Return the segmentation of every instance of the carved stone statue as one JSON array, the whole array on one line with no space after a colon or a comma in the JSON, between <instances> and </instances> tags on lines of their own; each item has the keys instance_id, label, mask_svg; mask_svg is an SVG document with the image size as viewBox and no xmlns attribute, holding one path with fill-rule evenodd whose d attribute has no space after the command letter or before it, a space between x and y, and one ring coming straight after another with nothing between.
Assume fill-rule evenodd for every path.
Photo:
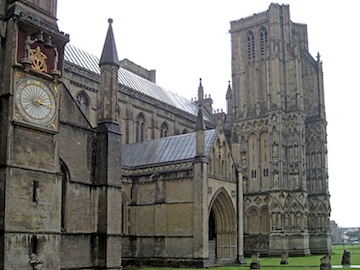
<instances>
[{"instance_id":1,"label":"carved stone statue","mask_svg":"<svg viewBox=\"0 0 360 270\"><path fill-rule=\"evenodd\" d=\"M55 46L54 51L54 66L53 70L57 70L58 68L59 54L57 49Z\"/></svg>"},{"instance_id":2,"label":"carved stone statue","mask_svg":"<svg viewBox=\"0 0 360 270\"><path fill-rule=\"evenodd\" d=\"M308 221L307 216L308 215L304 214L303 221L303 229L306 229L304 230L308 229Z\"/></svg>"},{"instance_id":3,"label":"carved stone statue","mask_svg":"<svg viewBox=\"0 0 360 270\"><path fill-rule=\"evenodd\" d=\"M274 187L279 187L279 176L277 172L274 172Z\"/></svg>"},{"instance_id":4,"label":"carved stone statue","mask_svg":"<svg viewBox=\"0 0 360 270\"><path fill-rule=\"evenodd\" d=\"M273 158L277 158L278 156L278 148L277 144L274 144L273 147Z\"/></svg>"},{"instance_id":5,"label":"carved stone statue","mask_svg":"<svg viewBox=\"0 0 360 270\"><path fill-rule=\"evenodd\" d=\"M272 230L276 230L276 214L274 213L272 213Z\"/></svg>"},{"instance_id":6,"label":"carved stone statue","mask_svg":"<svg viewBox=\"0 0 360 270\"><path fill-rule=\"evenodd\" d=\"M26 38L24 44L24 59L30 59L30 57L31 45L37 41L37 39L32 40L30 36L26 36Z\"/></svg>"}]
</instances>

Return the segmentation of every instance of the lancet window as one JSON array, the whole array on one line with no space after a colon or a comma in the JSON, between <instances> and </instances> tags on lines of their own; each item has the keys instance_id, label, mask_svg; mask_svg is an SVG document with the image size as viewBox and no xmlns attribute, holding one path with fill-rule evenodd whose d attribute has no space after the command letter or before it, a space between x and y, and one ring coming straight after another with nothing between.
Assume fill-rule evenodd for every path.
<instances>
[{"instance_id":1,"label":"lancet window","mask_svg":"<svg viewBox=\"0 0 360 270\"><path fill-rule=\"evenodd\" d=\"M136 121L136 142L143 142L145 139L145 119L143 114L139 114Z\"/></svg>"},{"instance_id":2,"label":"lancet window","mask_svg":"<svg viewBox=\"0 0 360 270\"><path fill-rule=\"evenodd\" d=\"M262 27L260 31L260 46L261 56L264 57L265 55L265 50L268 43L268 33L266 28L264 27Z\"/></svg>"},{"instance_id":3,"label":"lancet window","mask_svg":"<svg viewBox=\"0 0 360 270\"><path fill-rule=\"evenodd\" d=\"M168 127L166 123L164 122L161 126L160 135L161 139L163 137L167 137L168 135Z\"/></svg>"},{"instance_id":4,"label":"lancet window","mask_svg":"<svg viewBox=\"0 0 360 270\"><path fill-rule=\"evenodd\" d=\"M247 42L248 56L248 60L251 60L255 58L255 42L254 33L251 31L249 31L247 35Z\"/></svg>"}]
</instances>

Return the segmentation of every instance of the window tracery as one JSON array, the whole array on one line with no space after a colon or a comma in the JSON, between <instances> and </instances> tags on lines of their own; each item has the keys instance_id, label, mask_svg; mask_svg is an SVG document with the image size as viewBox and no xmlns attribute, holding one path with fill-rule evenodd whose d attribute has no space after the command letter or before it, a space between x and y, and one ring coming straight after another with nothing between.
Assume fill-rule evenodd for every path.
<instances>
[{"instance_id":1,"label":"window tracery","mask_svg":"<svg viewBox=\"0 0 360 270\"><path fill-rule=\"evenodd\" d=\"M87 95L84 91L80 91L77 95L76 97L76 101L80 108L83 113L86 114L88 113L89 103L90 105L89 99Z\"/></svg>"},{"instance_id":2,"label":"window tracery","mask_svg":"<svg viewBox=\"0 0 360 270\"><path fill-rule=\"evenodd\" d=\"M247 42L248 56L248 60L251 60L255 58L255 42L254 33L251 31L249 31L247 35Z\"/></svg>"},{"instance_id":3,"label":"window tracery","mask_svg":"<svg viewBox=\"0 0 360 270\"><path fill-rule=\"evenodd\" d=\"M261 56L264 57L265 55L265 51L268 44L268 33L266 28L264 27L262 27L260 31L260 46Z\"/></svg>"}]
</instances>

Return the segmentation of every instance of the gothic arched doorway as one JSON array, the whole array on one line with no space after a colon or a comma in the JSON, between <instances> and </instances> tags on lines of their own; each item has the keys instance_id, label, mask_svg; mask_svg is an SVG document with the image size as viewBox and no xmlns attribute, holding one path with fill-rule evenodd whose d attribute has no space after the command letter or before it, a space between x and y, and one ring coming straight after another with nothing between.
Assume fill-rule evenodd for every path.
<instances>
[{"instance_id":1,"label":"gothic arched doorway","mask_svg":"<svg viewBox=\"0 0 360 270\"><path fill-rule=\"evenodd\" d=\"M236 242L236 211L231 199L226 190L222 188L216 192L210 204L209 211L209 264L220 264L233 261L236 259L236 249L237 251Z\"/></svg>"}]
</instances>

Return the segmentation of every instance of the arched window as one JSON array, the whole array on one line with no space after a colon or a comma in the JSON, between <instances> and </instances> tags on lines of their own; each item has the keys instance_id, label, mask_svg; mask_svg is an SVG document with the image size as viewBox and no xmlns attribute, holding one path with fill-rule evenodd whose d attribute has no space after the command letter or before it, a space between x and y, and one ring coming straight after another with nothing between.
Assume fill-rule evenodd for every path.
<instances>
[{"instance_id":1,"label":"arched window","mask_svg":"<svg viewBox=\"0 0 360 270\"><path fill-rule=\"evenodd\" d=\"M260 46L261 56L264 57L265 55L265 51L268 44L268 33L266 28L264 27L263 26L260 30Z\"/></svg>"},{"instance_id":2,"label":"arched window","mask_svg":"<svg viewBox=\"0 0 360 270\"><path fill-rule=\"evenodd\" d=\"M164 122L161 126L160 135L161 139L163 137L167 137L168 135L168 127L166 123Z\"/></svg>"},{"instance_id":3,"label":"arched window","mask_svg":"<svg viewBox=\"0 0 360 270\"><path fill-rule=\"evenodd\" d=\"M76 101L79 106L81 110L84 114L87 114L89 106L89 99L87 95L84 91L82 91L78 93L76 97Z\"/></svg>"},{"instance_id":4,"label":"arched window","mask_svg":"<svg viewBox=\"0 0 360 270\"><path fill-rule=\"evenodd\" d=\"M252 234L256 234L260 233L259 215L257 210L255 209L251 209L248 211L247 218L248 219L247 230L248 230L247 233Z\"/></svg>"},{"instance_id":5,"label":"arched window","mask_svg":"<svg viewBox=\"0 0 360 270\"><path fill-rule=\"evenodd\" d=\"M257 175L258 161L258 150L257 137L255 134L251 134L248 141L249 145L248 152L249 160L248 167L249 165L249 170L251 173L251 177L252 179L256 179Z\"/></svg>"},{"instance_id":6,"label":"arched window","mask_svg":"<svg viewBox=\"0 0 360 270\"><path fill-rule=\"evenodd\" d=\"M269 153L268 142L268 136L267 132L263 132L260 136L260 158L261 166L263 170L263 175L264 177L268 177L269 175L269 162L267 161Z\"/></svg>"},{"instance_id":7,"label":"arched window","mask_svg":"<svg viewBox=\"0 0 360 270\"><path fill-rule=\"evenodd\" d=\"M141 113L140 113L137 118L136 123L136 142L143 142L145 139L145 119L143 114Z\"/></svg>"},{"instance_id":8,"label":"arched window","mask_svg":"<svg viewBox=\"0 0 360 270\"><path fill-rule=\"evenodd\" d=\"M219 138L216 142L214 157L215 161L215 174L218 175L220 174L221 164L221 151L220 153L221 144Z\"/></svg>"},{"instance_id":9,"label":"arched window","mask_svg":"<svg viewBox=\"0 0 360 270\"><path fill-rule=\"evenodd\" d=\"M248 60L251 60L255 58L255 42L254 33L251 31L249 31L247 36L247 40L248 56Z\"/></svg>"},{"instance_id":10,"label":"arched window","mask_svg":"<svg viewBox=\"0 0 360 270\"><path fill-rule=\"evenodd\" d=\"M261 212L261 218L260 216L261 222L260 220L261 232L262 234L266 234L270 232L270 217L268 211L268 209L263 209Z\"/></svg>"}]
</instances>

